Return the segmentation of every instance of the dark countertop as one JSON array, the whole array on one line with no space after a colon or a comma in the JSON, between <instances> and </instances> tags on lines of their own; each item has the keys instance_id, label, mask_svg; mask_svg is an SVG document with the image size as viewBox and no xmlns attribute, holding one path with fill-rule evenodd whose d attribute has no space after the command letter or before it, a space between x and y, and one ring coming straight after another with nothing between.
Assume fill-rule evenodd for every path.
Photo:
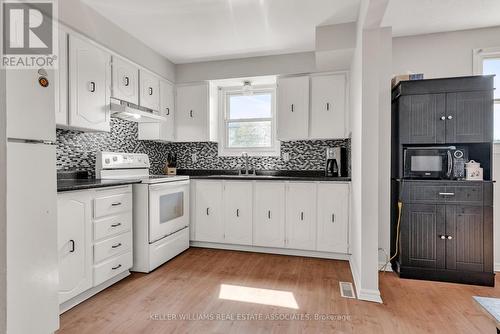
<instances>
[{"instance_id":1,"label":"dark countertop","mask_svg":"<svg viewBox=\"0 0 500 334\"><path fill-rule=\"evenodd\" d=\"M82 190L96 188L108 187L126 185L133 184L142 182L138 179L110 180L97 179L90 177L88 173L84 171L71 171L69 172L62 172L58 173L57 186L57 191L60 192Z\"/></svg>"},{"instance_id":2,"label":"dark countertop","mask_svg":"<svg viewBox=\"0 0 500 334\"><path fill-rule=\"evenodd\" d=\"M177 175L189 175L190 179L205 179L240 180L262 180L291 181L317 181L340 182L351 182L351 177L326 177L323 170L313 170L309 171L293 170L257 170L255 175L238 175L238 170L222 170L214 169L216 170L202 169L177 169Z\"/></svg>"},{"instance_id":3,"label":"dark countertop","mask_svg":"<svg viewBox=\"0 0 500 334\"><path fill-rule=\"evenodd\" d=\"M491 180L460 180L440 179L402 179L398 178L393 180L400 182L415 182L422 183L422 182L431 183L475 183L473 182L480 183L494 183L497 181Z\"/></svg>"}]
</instances>

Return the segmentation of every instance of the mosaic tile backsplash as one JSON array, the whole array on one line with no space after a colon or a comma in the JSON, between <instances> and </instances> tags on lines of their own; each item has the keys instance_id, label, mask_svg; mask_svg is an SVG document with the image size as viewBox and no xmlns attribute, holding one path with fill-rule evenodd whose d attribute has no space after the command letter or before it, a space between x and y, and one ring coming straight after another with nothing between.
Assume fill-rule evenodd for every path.
<instances>
[{"instance_id":1,"label":"mosaic tile backsplash","mask_svg":"<svg viewBox=\"0 0 500 334\"><path fill-rule=\"evenodd\" d=\"M152 165L150 172L154 174L161 174L168 152L177 153L178 157L178 168L195 169L235 169L243 165L243 159L239 157L219 157L217 143L206 142L198 143L160 143L149 141L141 141L137 140L138 128L137 124L118 119L111 119L111 133L92 133L69 130L57 129L57 170L87 170L93 173L95 166L95 155L97 151L105 151L148 154ZM280 157L250 157L250 163L255 169L276 170L319 170L325 168L325 147L339 146L346 147L348 152L348 169L350 175L350 139L334 140L289 141L281 143L281 153L288 152L291 158L287 163ZM194 153L196 154L196 162L191 158Z\"/></svg>"}]
</instances>

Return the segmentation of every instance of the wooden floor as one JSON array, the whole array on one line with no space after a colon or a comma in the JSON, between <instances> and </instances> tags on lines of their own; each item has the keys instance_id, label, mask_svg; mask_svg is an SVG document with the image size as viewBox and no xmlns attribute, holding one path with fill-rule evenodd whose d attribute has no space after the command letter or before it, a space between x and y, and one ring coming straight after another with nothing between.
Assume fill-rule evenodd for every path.
<instances>
[{"instance_id":1,"label":"wooden floor","mask_svg":"<svg viewBox=\"0 0 500 334\"><path fill-rule=\"evenodd\" d=\"M343 261L194 248L190 249L149 275L134 274L67 312L61 316L61 328L58 333L280 333L496 333L491 321L485 317L473 303L470 296L476 295L500 297L500 285L497 279L497 288L490 288L455 284L399 279L392 273L380 273L380 287L384 304L379 304L343 298L339 294L338 281L352 281L348 263ZM279 294L265 303L272 304L281 300L280 294L285 294L285 302L291 299L296 302L298 310L288 303L283 307L219 298L221 284L247 288L270 289L256 295L265 298L267 292ZM297 314L316 314L337 316L332 320L258 320L257 317L291 317ZM212 317L223 316L226 320L193 320L198 317ZM173 315L190 317L192 320L169 320ZM242 320L235 319L239 316L256 319ZM235 299L244 299L244 295L236 294Z\"/></svg>"}]
</instances>

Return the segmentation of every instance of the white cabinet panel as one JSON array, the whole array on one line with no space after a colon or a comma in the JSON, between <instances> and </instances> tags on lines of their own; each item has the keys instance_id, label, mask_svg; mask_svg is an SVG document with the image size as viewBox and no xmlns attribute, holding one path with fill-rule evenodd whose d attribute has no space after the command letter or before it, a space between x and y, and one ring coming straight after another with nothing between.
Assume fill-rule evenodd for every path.
<instances>
[{"instance_id":1,"label":"white cabinet panel","mask_svg":"<svg viewBox=\"0 0 500 334\"><path fill-rule=\"evenodd\" d=\"M179 86L176 89L176 112L175 117L176 141L180 142L199 141L210 141L209 106L209 88L207 83L193 85ZM216 122L218 120L212 120Z\"/></svg>"},{"instance_id":2,"label":"white cabinet panel","mask_svg":"<svg viewBox=\"0 0 500 334\"><path fill-rule=\"evenodd\" d=\"M311 250L315 250L316 232L316 183L290 183L287 185L286 200L286 247L296 249Z\"/></svg>"},{"instance_id":3,"label":"white cabinet panel","mask_svg":"<svg viewBox=\"0 0 500 334\"><path fill-rule=\"evenodd\" d=\"M348 238L349 218L348 214L349 206L349 184L344 184L322 183L318 185L318 204L317 251L348 253Z\"/></svg>"},{"instance_id":4,"label":"white cabinet panel","mask_svg":"<svg viewBox=\"0 0 500 334\"><path fill-rule=\"evenodd\" d=\"M160 103L160 81L158 77L151 73L144 70L140 70L140 84L139 88L140 92L140 97L139 104L144 107L152 110L159 111Z\"/></svg>"},{"instance_id":5,"label":"white cabinet panel","mask_svg":"<svg viewBox=\"0 0 500 334\"><path fill-rule=\"evenodd\" d=\"M222 181L196 181L196 188L195 211L196 227L195 236L197 241L216 242L224 242L224 228L222 206Z\"/></svg>"},{"instance_id":6,"label":"white cabinet panel","mask_svg":"<svg viewBox=\"0 0 500 334\"><path fill-rule=\"evenodd\" d=\"M346 128L346 114L345 109L346 87L346 78L344 74L337 74L333 75L324 75L312 76L311 81L311 128L310 139L320 139L343 138L347 137Z\"/></svg>"},{"instance_id":7,"label":"white cabinet panel","mask_svg":"<svg viewBox=\"0 0 500 334\"><path fill-rule=\"evenodd\" d=\"M224 186L224 232L225 242L228 243L246 245L252 245L252 182L243 181L241 182L226 182Z\"/></svg>"},{"instance_id":8,"label":"white cabinet panel","mask_svg":"<svg viewBox=\"0 0 500 334\"><path fill-rule=\"evenodd\" d=\"M60 303L64 302L92 287L92 253L90 245L91 243L91 196L89 192L85 191L62 193L58 195L58 239L59 261L59 299Z\"/></svg>"},{"instance_id":9,"label":"white cabinet panel","mask_svg":"<svg viewBox=\"0 0 500 334\"><path fill-rule=\"evenodd\" d=\"M117 99L138 105L139 103L139 85L138 80L139 70L135 65L117 56L113 56L112 61L112 87L111 96Z\"/></svg>"},{"instance_id":10,"label":"white cabinet panel","mask_svg":"<svg viewBox=\"0 0 500 334\"><path fill-rule=\"evenodd\" d=\"M302 76L300 77L293 77L279 78L278 82L277 97L277 108L278 112L277 117L277 137L281 140L308 139L309 131L309 76Z\"/></svg>"},{"instance_id":11,"label":"white cabinet panel","mask_svg":"<svg viewBox=\"0 0 500 334\"><path fill-rule=\"evenodd\" d=\"M110 131L110 112L109 108L110 86L110 55L101 49L91 43L70 35L69 38L69 77L70 99L69 126L83 130L98 131Z\"/></svg>"},{"instance_id":12,"label":"white cabinet panel","mask_svg":"<svg viewBox=\"0 0 500 334\"><path fill-rule=\"evenodd\" d=\"M253 245L257 246L278 247L284 247L285 231L285 183L273 181L271 182L256 182L254 190L254 222Z\"/></svg>"},{"instance_id":13,"label":"white cabinet panel","mask_svg":"<svg viewBox=\"0 0 500 334\"><path fill-rule=\"evenodd\" d=\"M55 114L56 126L67 127L68 125L68 34L60 29L59 31L59 39L58 70L57 87L55 88L56 102Z\"/></svg>"}]
</instances>

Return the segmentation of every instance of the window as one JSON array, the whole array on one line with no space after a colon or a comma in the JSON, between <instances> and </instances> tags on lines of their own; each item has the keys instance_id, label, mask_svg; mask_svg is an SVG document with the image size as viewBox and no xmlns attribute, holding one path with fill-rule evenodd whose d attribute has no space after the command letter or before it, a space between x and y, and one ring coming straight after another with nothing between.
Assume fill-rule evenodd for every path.
<instances>
[{"instance_id":1,"label":"window","mask_svg":"<svg viewBox=\"0 0 500 334\"><path fill-rule=\"evenodd\" d=\"M494 85L495 89L494 96L494 139L496 142L500 142L500 48L478 49L474 50L474 74L492 74L496 75L494 79Z\"/></svg>"},{"instance_id":2,"label":"window","mask_svg":"<svg viewBox=\"0 0 500 334\"><path fill-rule=\"evenodd\" d=\"M220 96L219 101L221 110L222 136L219 147L219 155L228 156L233 156L240 155L245 152L252 156L279 156L279 143L276 139L275 108L275 86L257 86L248 91L244 91L242 87L222 88L219 92Z\"/></svg>"}]
</instances>

